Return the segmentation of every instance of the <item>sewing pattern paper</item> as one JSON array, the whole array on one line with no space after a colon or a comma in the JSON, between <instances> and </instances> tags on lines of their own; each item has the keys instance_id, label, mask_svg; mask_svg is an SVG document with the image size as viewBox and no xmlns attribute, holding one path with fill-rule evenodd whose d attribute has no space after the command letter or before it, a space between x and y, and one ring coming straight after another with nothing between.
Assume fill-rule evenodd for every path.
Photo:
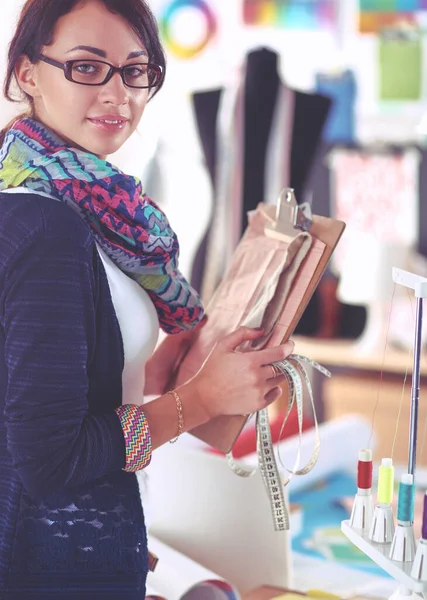
<instances>
[{"instance_id":1,"label":"sewing pattern paper","mask_svg":"<svg viewBox=\"0 0 427 600\"><path fill-rule=\"evenodd\" d=\"M331 172L331 215L335 218L347 222L347 230L333 257L333 265L340 271L347 246L354 235L359 233L373 237L380 242L401 244L407 246L414 246L418 239L418 224L419 172L420 154L415 148L398 154L367 152L355 150L334 150L329 157Z\"/></svg>"}]
</instances>

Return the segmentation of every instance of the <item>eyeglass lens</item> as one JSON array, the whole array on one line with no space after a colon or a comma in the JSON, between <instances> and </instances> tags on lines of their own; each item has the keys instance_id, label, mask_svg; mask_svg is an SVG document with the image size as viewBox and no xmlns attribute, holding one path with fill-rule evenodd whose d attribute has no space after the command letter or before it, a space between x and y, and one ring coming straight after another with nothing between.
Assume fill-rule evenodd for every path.
<instances>
[{"instance_id":1,"label":"eyeglass lens","mask_svg":"<svg viewBox=\"0 0 427 600\"><path fill-rule=\"evenodd\" d=\"M71 66L70 73L72 80L78 83L93 85L102 84L108 77L110 70L110 66L103 62L88 60L80 61L72 61ZM127 66L123 70L125 83L130 86L143 88L155 86L158 82L160 75L160 71L144 63L140 63Z\"/></svg>"}]
</instances>

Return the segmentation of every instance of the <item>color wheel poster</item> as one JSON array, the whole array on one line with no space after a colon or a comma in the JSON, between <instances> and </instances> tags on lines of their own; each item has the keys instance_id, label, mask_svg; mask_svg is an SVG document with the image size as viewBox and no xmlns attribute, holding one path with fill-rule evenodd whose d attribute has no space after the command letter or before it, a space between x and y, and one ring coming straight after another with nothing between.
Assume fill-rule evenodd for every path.
<instances>
[{"instance_id":1,"label":"color wheel poster","mask_svg":"<svg viewBox=\"0 0 427 600\"><path fill-rule=\"evenodd\" d=\"M150 5L154 12L158 23L162 41L169 57L174 59L187 61L200 58L208 51L217 46L224 26L223 2L214 0L153 0Z\"/></svg>"},{"instance_id":2,"label":"color wheel poster","mask_svg":"<svg viewBox=\"0 0 427 600\"><path fill-rule=\"evenodd\" d=\"M207 89L224 84L224 79L230 70L229 62L236 52L238 30L241 25L239 21L240 7L238 2L221 0L151 0L150 5L158 23L161 40L167 56L168 72L166 86L187 91Z\"/></svg>"}]
</instances>

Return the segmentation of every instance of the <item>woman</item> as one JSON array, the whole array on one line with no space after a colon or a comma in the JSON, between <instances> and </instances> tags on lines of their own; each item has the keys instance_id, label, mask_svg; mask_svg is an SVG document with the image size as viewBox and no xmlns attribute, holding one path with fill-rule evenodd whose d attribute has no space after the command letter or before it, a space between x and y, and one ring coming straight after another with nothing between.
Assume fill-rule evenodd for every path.
<instances>
[{"instance_id":1,"label":"woman","mask_svg":"<svg viewBox=\"0 0 427 600\"><path fill-rule=\"evenodd\" d=\"M168 390L176 363L204 319L200 298L177 270L178 243L164 215L142 191L139 181L120 172L106 160L135 130L149 98L161 88L166 65L154 20L144 0L27 0L10 47L5 93L9 99L14 81L29 102L29 116L19 119L3 132L0 161L0 399L3 404L0 432L0 591L0 599L143 599L148 563L145 524L136 474L149 463L153 449L218 415L250 413L270 404L281 393L269 364L284 358L292 351L292 343L258 352L234 352L243 341L256 339L262 332L241 328L220 341L197 376L175 390ZM153 355L160 327L169 334ZM142 406L144 392L160 396Z\"/></svg>"}]
</instances>

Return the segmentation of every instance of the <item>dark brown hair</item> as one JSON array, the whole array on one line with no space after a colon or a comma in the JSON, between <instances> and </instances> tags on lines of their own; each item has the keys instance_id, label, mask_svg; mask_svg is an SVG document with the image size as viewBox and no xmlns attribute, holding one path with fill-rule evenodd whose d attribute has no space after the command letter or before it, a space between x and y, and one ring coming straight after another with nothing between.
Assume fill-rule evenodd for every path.
<instances>
[{"instance_id":1,"label":"dark brown hair","mask_svg":"<svg viewBox=\"0 0 427 600\"><path fill-rule=\"evenodd\" d=\"M83 0L27 0L21 12L15 34L9 46L7 74L4 84L4 97L13 102L21 102L22 98L12 97L11 89L15 76L15 68L20 57L26 54L32 63L36 63L43 47L52 44L54 40L54 31L57 21L63 16L71 12ZM165 55L160 40L156 21L150 9L144 0L101 0L108 10L121 16L128 21L134 31L147 50L150 61L161 66L165 75L166 64ZM9 124L0 134L0 145L3 141L5 133L9 128ZM164 75L158 87L153 90L151 97L161 88L164 80ZM27 95L27 100L31 103L31 99Z\"/></svg>"}]
</instances>

